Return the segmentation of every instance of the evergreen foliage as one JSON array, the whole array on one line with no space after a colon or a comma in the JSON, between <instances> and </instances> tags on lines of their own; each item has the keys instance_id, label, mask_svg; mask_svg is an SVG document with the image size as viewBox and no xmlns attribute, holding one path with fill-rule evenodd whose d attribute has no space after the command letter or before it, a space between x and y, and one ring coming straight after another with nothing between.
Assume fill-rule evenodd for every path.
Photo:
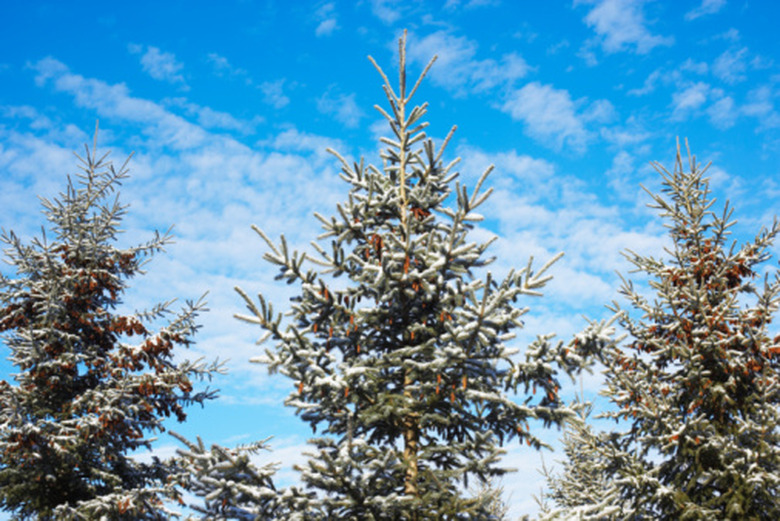
<instances>
[{"instance_id":1,"label":"evergreen foliage","mask_svg":"<svg viewBox=\"0 0 780 521\"><path fill-rule=\"evenodd\" d=\"M497 521L509 521L509 511L508 498L505 498L505 489L503 485L496 483L495 478L489 478L488 480L480 484L479 488L471 493L480 498L484 503L484 507L490 519Z\"/></svg>"},{"instance_id":2,"label":"evergreen foliage","mask_svg":"<svg viewBox=\"0 0 780 521\"><path fill-rule=\"evenodd\" d=\"M564 452L564 458L561 462L562 468L559 472L553 473L543 466L542 473L546 479L549 492L537 501L540 505L540 519L553 519L576 518L576 513L584 507L598 509L600 516L605 517L612 513L608 500L612 499L607 492L611 488L601 451L605 445L605 440L599 438L587 420L591 412L591 405L586 405L581 411L581 416L570 421L566 426L561 440ZM551 509L550 502L560 507L560 509Z\"/></svg>"},{"instance_id":3,"label":"evergreen foliage","mask_svg":"<svg viewBox=\"0 0 780 521\"><path fill-rule=\"evenodd\" d=\"M200 515L201 521L212 521L228 519L290 519L290 507L294 502L291 495L286 496L277 490L272 480L278 465L269 464L259 468L251 462L251 457L263 450L268 450L267 443L268 439L232 449L214 445L208 451L200 438L194 444L175 432L170 432L188 448L178 450L179 460L176 464L187 470L179 475L179 482L184 488L197 496L204 498L203 504L188 505Z\"/></svg>"},{"instance_id":4,"label":"evergreen foliage","mask_svg":"<svg viewBox=\"0 0 780 521\"><path fill-rule=\"evenodd\" d=\"M582 453L570 459L566 472L553 494L559 504L583 519L780 519L780 336L772 336L768 328L780 302L780 275L774 267L761 277L760 265L770 259L769 250L780 229L777 222L740 247L728 237L735 222L728 204L716 214L705 171L689 153L689 169L685 171L679 147L673 172L654 164L664 180L661 194L650 194L669 231L672 245L664 260L629 252L625 255L638 271L647 275L655 298L644 297L629 279L620 290L640 317L616 308L632 341L621 347L604 350L606 388L603 392L617 408L604 415L627 429L620 432L598 434L580 429ZM610 483L601 502L590 504L582 499L594 482L582 465L596 467ZM579 480L568 488L559 484L565 479Z\"/></svg>"},{"instance_id":5,"label":"evergreen foliage","mask_svg":"<svg viewBox=\"0 0 780 521\"><path fill-rule=\"evenodd\" d=\"M180 495L168 478L179 473L171 463L155 460L148 464L135 461L130 455L139 448L152 448L148 433L163 431L162 420L171 415L183 422L187 404L202 403L213 396L212 391L194 392L192 379L208 376L219 367L190 362L174 363L174 349L189 347L196 329L195 317L203 308L203 303L188 303L181 313L171 315L169 302L144 313L120 314L116 311L129 280L142 272L142 265L171 240L169 235L157 235L146 244L120 250L114 245L126 208L112 195L128 173L126 161L117 171L107 156L96 156L97 130L92 151L87 147L75 183L69 177L67 190L54 200L41 200L53 237L43 236L25 244L12 232L2 234L7 259L16 272L14 276L0 276L0 327L16 370L13 382L0 381L0 507L21 519L168 519L172 514L162 501L180 499ZM156 332L150 329L152 322L164 323Z\"/></svg>"},{"instance_id":6,"label":"evergreen foliage","mask_svg":"<svg viewBox=\"0 0 780 521\"><path fill-rule=\"evenodd\" d=\"M256 360L291 379L293 388L286 401L320 436L309 441L316 449L299 471L308 492L290 489L288 519L420 520L425 519L492 519L493 497L463 494L471 478L483 480L506 472L499 464L504 444L515 439L538 449L544 445L529 426L539 420L544 426L559 425L575 414L559 397L559 366L573 374L585 365L585 356L609 340L610 329L604 324L594 324L571 346L544 336L528 347L523 358L507 346L529 308L515 306L517 299L538 295L549 278L545 273L557 256L536 272L531 263L498 281L489 273L476 278L493 260L485 255L492 240L480 244L469 239L469 233L482 218L477 212L492 192L480 190L491 169L483 174L471 194L456 181L455 160L445 165L441 158L452 131L438 151L425 133L427 104L412 106L410 102L433 60L409 91L406 79L405 40L399 42L400 59L398 92L377 64L391 108L377 110L387 119L393 137L383 138L382 169L360 162L351 164L333 150L342 165L341 177L350 187L349 195L333 217L316 216L325 230L313 244L317 256L290 251L283 236L278 244L254 227L271 250L263 258L279 267L278 278L300 288L287 315L278 314L263 294L256 301L238 288L251 313L238 318L261 327L276 345ZM220 495L227 487L236 496L226 499L225 508L238 505L231 518L249 518L256 510L238 499L238 484L227 477L220 486L199 481L205 494ZM204 473L214 479L233 470L214 465ZM519 392L527 394L519 404L508 393Z\"/></svg>"}]
</instances>

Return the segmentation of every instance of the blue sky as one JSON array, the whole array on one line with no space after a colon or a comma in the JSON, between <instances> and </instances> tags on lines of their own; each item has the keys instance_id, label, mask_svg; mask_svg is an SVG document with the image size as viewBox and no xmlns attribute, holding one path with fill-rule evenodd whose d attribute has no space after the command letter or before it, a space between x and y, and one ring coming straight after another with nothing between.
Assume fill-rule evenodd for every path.
<instances>
[{"instance_id":1,"label":"blue sky","mask_svg":"<svg viewBox=\"0 0 780 521\"><path fill-rule=\"evenodd\" d=\"M195 299L207 291L210 308L191 356L228 359L229 374L214 381L223 396L202 410L191 409L190 422L173 429L204 441L234 444L274 435L272 460L284 461L281 480L295 479L288 465L298 460L309 432L281 403L293 384L248 361L262 352L254 343L261 333L231 317L244 310L233 286L270 296L283 307L291 289L273 282L274 269L261 261L265 246L250 228L253 223L303 249L320 232L313 211L329 215L346 195L336 160L324 152L329 145L347 156L379 164L377 138L387 132L372 105L385 103L380 78L366 57L370 54L393 75L398 36L408 28L410 69L417 74L433 54L440 56L416 101L429 101L430 136L441 139L453 124L459 127L445 158L461 157L461 178L472 183L491 162L497 166L488 183L496 190L479 235L498 234L496 272L565 251L543 299L533 300L518 346L539 334L555 332L565 338L584 327L583 316L605 318L604 305L617 298L618 272L629 270L619 251L626 249L661 255L664 231L639 183L656 190L660 183L648 161L671 165L677 137L688 138L698 159L714 162L710 171L714 195L737 206L738 234L754 232L774 218L780 195L780 73L777 32L780 4L771 1L717 0L659 1L625 0L518 2L492 0L315 2L228 1L214 2L3 2L0 45L0 226L30 238L43 225L37 196L54 197L76 165L72 152L82 150L100 120L100 146L119 161L136 152L120 198L131 205L120 242L132 245L173 224L177 242L150 264L147 276L135 280L125 302L129 310L170 298ZM534 511L539 456L524 448L510 446L506 463L521 470L505 480L514 514ZM157 450L170 453L176 444L163 434ZM599 378L591 377L583 385L595 392ZM0 377L14 370L0 360Z\"/></svg>"}]
</instances>

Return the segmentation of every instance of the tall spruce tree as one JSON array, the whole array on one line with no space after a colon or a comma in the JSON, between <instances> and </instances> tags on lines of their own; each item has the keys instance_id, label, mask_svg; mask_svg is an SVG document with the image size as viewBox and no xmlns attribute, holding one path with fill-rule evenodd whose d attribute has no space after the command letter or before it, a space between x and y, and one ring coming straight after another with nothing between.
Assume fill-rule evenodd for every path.
<instances>
[{"instance_id":1,"label":"tall spruce tree","mask_svg":"<svg viewBox=\"0 0 780 521\"><path fill-rule=\"evenodd\" d=\"M672 245L665 260L627 252L626 256L639 272L646 274L656 297L645 297L629 280L620 289L639 317L623 311L623 324L631 339L625 346L604 350L606 387L603 392L617 408L605 414L627 428L621 432L596 434L587 431L581 449L589 455L569 462L574 467L582 462L602 469L610 483L605 500L595 505L583 504L572 490L584 490L589 484L584 480L566 490L561 505L577 504L582 519L618 518L623 519L780 519L780 336L772 336L768 328L780 302L780 276L776 268L761 276L761 265L770 258L769 249L780 230L778 221L738 248L736 241L730 242L732 211L726 203L722 213L716 213L705 171L689 153L689 169L685 171L679 145L673 172L654 164L664 180L661 194L650 194L669 231Z\"/></svg>"},{"instance_id":2,"label":"tall spruce tree","mask_svg":"<svg viewBox=\"0 0 780 521\"><path fill-rule=\"evenodd\" d=\"M283 236L278 245L255 227L270 249L264 259L280 267L278 278L301 287L287 315L277 314L262 294L256 301L238 288L251 313L238 318L260 326L276 345L256 360L291 379L293 390L285 401L321 436L310 440L315 450L300 472L307 491L287 489L288 519L364 519L411 520L434 519L492 519L490 497L463 494L469 478L486 479L506 472L499 464L505 442L516 439L537 449L543 446L528 422L558 425L575 413L559 397L558 365L573 373L584 365L584 355L609 340L609 327L594 323L573 346L541 337L527 349L523 358L507 345L528 309L514 306L517 299L537 295L550 277L544 274L555 258L535 272L530 264L498 281L488 272L481 279L476 276L494 260L485 256L490 243L470 242L468 233L481 218L475 211L486 201L491 191L479 192L490 170L484 173L471 194L456 182L455 161L445 165L441 158L452 131L438 151L424 133L426 105L412 106L410 102L433 60L410 90L406 87L405 36L399 41L400 81L396 92L382 69L372 60L383 79L390 110L377 109L388 121L393 137L383 138L382 169L360 162L352 165L335 152L342 165L341 177L351 189L333 217L317 216L325 232L313 244L317 256L290 251ZM224 455L207 470L200 465L194 479L205 498L223 497L222 508L234 519L248 518L263 507L241 488ZM518 404L507 394L518 391L527 394ZM196 457L191 450L181 453L195 465Z\"/></svg>"},{"instance_id":3,"label":"tall spruce tree","mask_svg":"<svg viewBox=\"0 0 780 521\"><path fill-rule=\"evenodd\" d=\"M142 273L142 264L171 241L170 235L157 235L145 245L119 249L115 244L126 208L112 195L128 173L127 162L116 170L107 156L96 156L97 130L92 151L88 147L75 182L69 178L66 191L53 200L41 200L53 236L44 235L25 244L12 232L2 234L6 257L16 274L0 277L0 324L15 372L12 382L0 381L0 507L21 519L169 519L172 514L162 501L181 499L169 478L180 472L168 462L141 463L131 458L134 450L152 447L148 434L163 431L163 420L171 415L183 422L187 404L207 401L214 393L193 391L193 379L211 375L219 367L173 360L175 350L191 344L201 303L188 303L180 314L171 314L168 302L143 313L119 314L116 309L130 279ZM151 328L154 323L162 326L155 332Z\"/></svg>"}]
</instances>

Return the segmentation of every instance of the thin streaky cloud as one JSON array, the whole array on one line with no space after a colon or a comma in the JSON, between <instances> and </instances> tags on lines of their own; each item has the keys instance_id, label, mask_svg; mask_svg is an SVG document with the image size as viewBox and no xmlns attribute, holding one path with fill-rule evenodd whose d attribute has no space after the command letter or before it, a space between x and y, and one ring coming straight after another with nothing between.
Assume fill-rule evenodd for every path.
<instances>
[{"instance_id":1,"label":"thin streaky cloud","mask_svg":"<svg viewBox=\"0 0 780 521\"><path fill-rule=\"evenodd\" d=\"M199 125L207 129L216 129L237 131L242 134L251 134L256 131L256 127L259 123L263 122L263 118L258 116L249 121L239 119L227 112L217 110L190 102L186 98L178 97L166 101L172 106L182 108L188 116L194 117Z\"/></svg>"},{"instance_id":2,"label":"thin streaky cloud","mask_svg":"<svg viewBox=\"0 0 780 521\"><path fill-rule=\"evenodd\" d=\"M694 20L704 16L718 13L726 4L726 0L702 0L700 5L686 13L684 19L688 21Z\"/></svg>"},{"instance_id":3,"label":"thin streaky cloud","mask_svg":"<svg viewBox=\"0 0 780 521\"><path fill-rule=\"evenodd\" d=\"M206 60L212 67L215 73L219 76L235 77L244 78L249 85L253 83L246 70L242 68L233 66L226 57L214 52L207 53Z\"/></svg>"},{"instance_id":4,"label":"thin streaky cloud","mask_svg":"<svg viewBox=\"0 0 780 521\"><path fill-rule=\"evenodd\" d=\"M207 140L207 134L202 128L188 122L183 118L167 111L157 104L145 99L131 96L128 87L123 84L110 84L94 79L87 78L71 72L66 65L52 58L44 58L30 67L36 71L35 83L41 86L50 83L56 91L68 93L72 95L77 106L96 110L107 116L146 126L145 132L152 132L160 139L160 143L167 145L176 150L192 149L203 145Z\"/></svg>"},{"instance_id":5,"label":"thin streaky cloud","mask_svg":"<svg viewBox=\"0 0 780 521\"><path fill-rule=\"evenodd\" d=\"M340 28L334 2L323 4L315 13L315 19L319 22L315 30L315 35L318 37L329 36L331 35Z\"/></svg>"}]
</instances>

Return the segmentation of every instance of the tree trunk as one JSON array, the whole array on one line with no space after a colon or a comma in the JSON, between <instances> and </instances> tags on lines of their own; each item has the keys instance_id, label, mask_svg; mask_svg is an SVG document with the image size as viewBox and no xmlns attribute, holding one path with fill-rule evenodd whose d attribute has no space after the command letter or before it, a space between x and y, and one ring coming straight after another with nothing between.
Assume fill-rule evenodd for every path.
<instances>
[{"instance_id":1,"label":"tree trunk","mask_svg":"<svg viewBox=\"0 0 780 521\"><path fill-rule=\"evenodd\" d=\"M403 457L406 467L404 483L404 493L419 499L418 478L418 453L420 432L418 414L411 412L404 418L404 448ZM412 383L407 371L404 382L404 397L408 407L412 402L412 393L408 390ZM418 517L417 512L413 511L411 518L412 521L417 521Z\"/></svg>"}]
</instances>

